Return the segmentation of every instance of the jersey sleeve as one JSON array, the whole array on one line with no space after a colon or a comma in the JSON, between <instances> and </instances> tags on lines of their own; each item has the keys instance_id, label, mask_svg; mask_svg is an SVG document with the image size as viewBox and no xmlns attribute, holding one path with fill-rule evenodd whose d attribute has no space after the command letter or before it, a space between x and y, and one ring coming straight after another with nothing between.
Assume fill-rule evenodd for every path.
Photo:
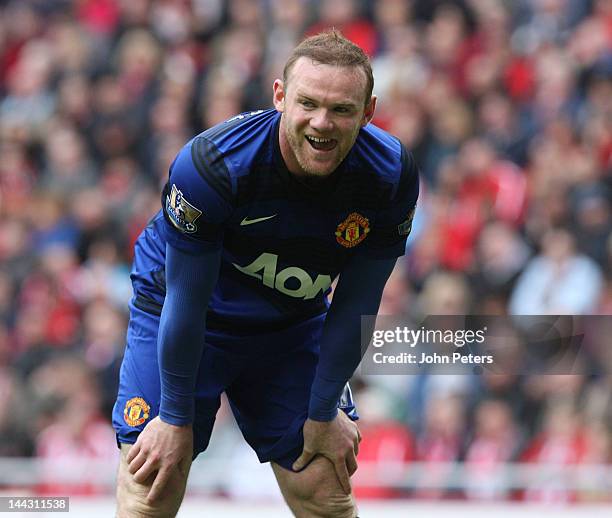
<instances>
[{"instance_id":1,"label":"jersey sleeve","mask_svg":"<svg viewBox=\"0 0 612 518\"><path fill-rule=\"evenodd\" d=\"M396 263L396 259L374 260L360 256L352 259L341 273L325 323L320 344L320 357L311 391L309 407L309 418L319 421L330 421L336 416L339 399L346 383L357 367L365 351L361 347L361 333L372 331L362 330L361 321L362 315L377 315L384 287Z\"/></svg>"},{"instance_id":2,"label":"jersey sleeve","mask_svg":"<svg viewBox=\"0 0 612 518\"><path fill-rule=\"evenodd\" d=\"M418 168L412 155L401 144L401 175L396 187L385 206L380 209L365 245L361 252L371 258L380 259L394 258L405 254L406 239L411 231L413 218L419 193L419 177Z\"/></svg>"},{"instance_id":3,"label":"jersey sleeve","mask_svg":"<svg viewBox=\"0 0 612 518\"><path fill-rule=\"evenodd\" d=\"M170 167L169 179L162 193L162 208L166 224L164 228L165 237L172 246L186 253L200 253L220 246L225 223L233 211L233 199L231 178L223 156L212 142L201 135L189 142L179 153Z\"/></svg>"}]
</instances>

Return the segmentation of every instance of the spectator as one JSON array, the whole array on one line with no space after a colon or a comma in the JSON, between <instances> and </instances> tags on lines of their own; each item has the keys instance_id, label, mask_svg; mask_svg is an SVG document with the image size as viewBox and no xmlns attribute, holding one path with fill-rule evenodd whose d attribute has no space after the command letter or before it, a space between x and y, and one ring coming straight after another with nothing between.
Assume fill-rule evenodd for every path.
<instances>
[{"instance_id":1,"label":"spectator","mask_svg":"<svg viewBox=\"0 0 612 518\"><path fill-rule=\"evenodd\" d=\"M552 403L547 410L541 433L534 438L522 455L522 460L526 462L544 465L548 468L543 471L543 475L531 482L524 494L525 500L554 503L575 501L578 493L569 487L573 476L565 468L574 466L584 461L588 451L587 437L580 421L580 417L569 401Z\"/></svg>"},{"instance_id":2,"label":"spectator","mask_svg":"<svg viewBox=\"0 0 612 518\"><path fill-rule=\"evenodd\" d=\"M55 401L55 408L46 420L39 424L40 430L36 438L36 453L43 461L42 473L43 479L39 491L44 494L93 494L105 489L98 480L100 461L114 463L118 458L114 435L109 423L100 413L100 393L90 369L80 360L65 356L56 358L36 369L29 378L34 394L40 401ZM58 472L64 475L58 480ZM83 463L86 458L92 463Z\"/></svg>"},{"instance_id":3,"label":"spectator","mask_svg":"<svg viewBox=\"0 0 612 518\"><path fill-rule=\"evenodd\" d=\"M543 252L530 261L518 280L510 301L510 311L514 314L540 315L549 314L587 314L595 310L603 285L602 271L593 260L576 252L573 236L565 229L549 231L542 239Z\"/></svg>"},{"instance_id":4,"label":"spectator","mask_svg":"<svg viewBox=\"0 0 612 518\"><path fill-rule=\"evenodd\" d=\"M32 405L28 403L28 394L18 377L4 367L0 367L0 457L23 457L33 455L33 439L31 426L33 409Z\"/></svg>"},{"instance_id":5,"label":"spectator","mask_svg":"<svg viewBox=\"0 0 612 518\"><path fill-rule=\"evenodd\" d=\"M425 418L425 425L417 440L417 460L425 464L417 485L417 489L415 494L418 498L439 499L448 497L452 494L446 488L451 482L452 469L449 463L459 460L463 446L465 430L465 417L463 404L461 399L455 396L448 396L434 399L428 405Z\"/></svg>"},{"instance_id":6,"label":"spectator","mask_svg":"<svg viewBox=\"0 0 612 518\"><path fill-rule=\"evenodd\" d=\"M465 458L468 479L466 495L470 499L480 499L489 500L503 498L508 494L503 466L513 459L518 441L518 434L510 407L502 401L490 400L485 400L476 408L475 417L474 436L466 451Z\"/></svg>"},{"instance_id":7,"label":"spectator","mask_svg":"<svg viewBox=\"0 0 612 518\"><path fill-rule=\"evenodd\" d=\"M363 437L360 446L359 460L361 464L359 476L355 481L354 491L357 498L370 498L387 499L401 496L405 493L398 488L405 473L406 463L415 459L415 440L411 432L399 421L393 417L393 404L394 398L380 389L369 387L357 395L357 403L366 410L361 415L364 425L359 427Z\"/></svg>"}]
</instances>

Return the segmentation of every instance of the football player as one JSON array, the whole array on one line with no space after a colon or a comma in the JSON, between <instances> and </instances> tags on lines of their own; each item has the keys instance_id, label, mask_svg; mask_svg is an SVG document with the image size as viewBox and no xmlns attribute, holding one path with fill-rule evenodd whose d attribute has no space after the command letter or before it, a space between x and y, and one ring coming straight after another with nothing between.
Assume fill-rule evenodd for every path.
<instances>
[{"instance_id":1,"label":"football player","mask_svg":"<svg viewBox=\"0 0 612 518\"><path fill-rule=\"evenodd\" d=\"M387 278L404 249L418 195L418 173L413 157L397 139L370 123L376 107L370 62L362 50L334 30L308 38L293 50L281 78L273 82L273 109L242 114L203 132L187 143L172 163L160 210L137 240L132 277L134 287L127 343L113 420L121 450L117 492L119 517L175 515L181 503L192 459L207 447L221 396L225 392L241 431L262 462L271 462L283 495L295 516L355 517L357 512L350 485L360 441L355 410L347 383L361 359L361 315L376 315ZM332 304L326 299L334 278L339 277Z\"/></svg>"}]
</instances>

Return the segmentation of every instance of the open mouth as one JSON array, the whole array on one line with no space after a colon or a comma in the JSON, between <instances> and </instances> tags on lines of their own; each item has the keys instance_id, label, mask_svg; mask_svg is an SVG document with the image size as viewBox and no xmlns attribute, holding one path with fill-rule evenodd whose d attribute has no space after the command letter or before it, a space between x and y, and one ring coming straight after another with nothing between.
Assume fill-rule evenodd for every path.
<instances>
[{"instance_id":1,"label":"open mouth","mask_svg":"<svg viewBox=\"0 0 612 518\"><path fill-rule=\"evenodd\" d=\"M309 143L315 150L324 151L332 151L336 146L338 142L334 139L328 139L310 136L306 135L306 139Z\"/></svg>"}]
</instances>

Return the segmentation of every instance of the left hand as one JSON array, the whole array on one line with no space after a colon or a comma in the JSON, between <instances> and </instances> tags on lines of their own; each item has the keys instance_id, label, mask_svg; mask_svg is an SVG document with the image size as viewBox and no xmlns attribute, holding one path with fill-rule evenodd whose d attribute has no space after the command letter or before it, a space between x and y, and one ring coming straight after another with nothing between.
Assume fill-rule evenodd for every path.
<instances>
[{"instance_id":1,"label":"left hand","mask_svg":"<svg viewBox=\"0 0 612 518\"><path fill-rule=\"evenodd\" d=\"M332 421L324 422L307 419L303 427L304 445L303 452L293 465L293 470L298 471L302 469L317 455L323 456L332 462L339 481L346 494L350 494L351 490L350 481L350 476L354 474L357 469L357 462L356 457L358 453L361 437L357 425L342 411L338 411L337 415Z\"/></svg>"}]
</instances>

